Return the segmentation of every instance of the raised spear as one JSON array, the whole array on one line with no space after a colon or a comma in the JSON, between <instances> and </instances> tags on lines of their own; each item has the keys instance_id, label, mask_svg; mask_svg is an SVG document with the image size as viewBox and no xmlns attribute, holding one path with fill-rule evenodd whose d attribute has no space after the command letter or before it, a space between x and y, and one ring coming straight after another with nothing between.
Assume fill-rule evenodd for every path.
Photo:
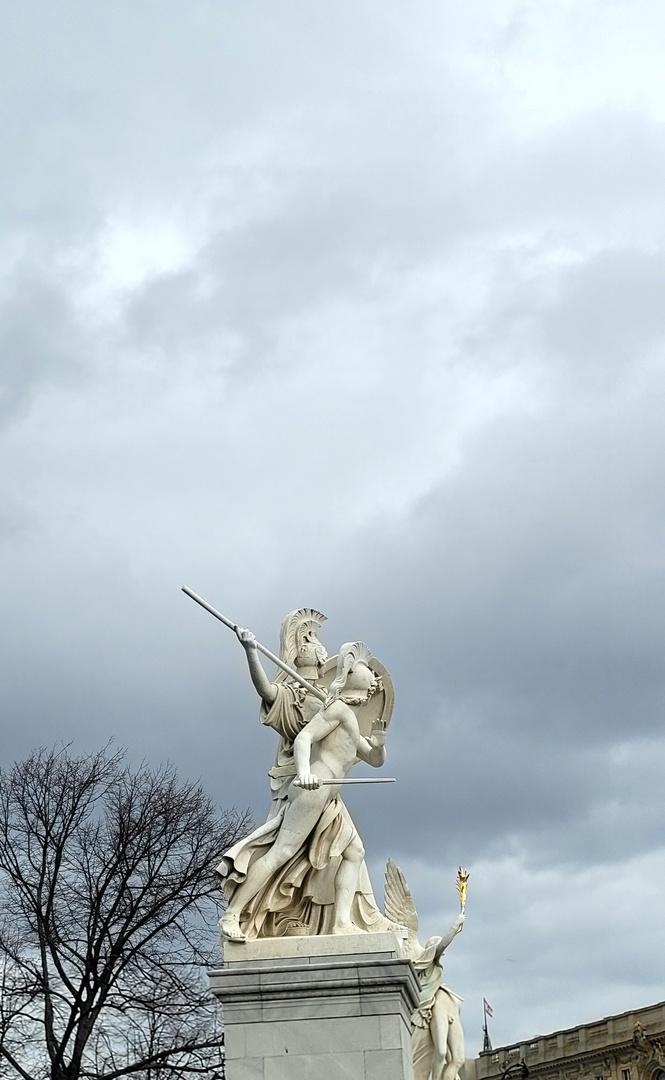
<instances>
[{"instance_id":1,"label":"raised spear","mask_svg":"<svg viewBox=\"0 0 665 1080\"><path fill-rule=\"evenodd\" d=\"M288 674L301 685L325 703L327 697L326 693L308 682L294 669L285 663L257 640L256 645L259 651ZM238 627L235 623L223 615L190 589L183 586L182 591L229 628L236 632Z\"/></svg>"},{"instance_id":2,"label":"raised spear","mask_svg":"<svg viewBox=\"0 0 665 1080\"><path fill-rule=\"evenodd\" d=\"M257 640L255 645L264 655L322 701L326 701L327 697L326 693L308 682L294 669L285 663L271 651ZM183 586L182 591L229 628L236 632L238 625L223 615L190 589ZM360 784L389 783L396 782L395 778L325 778L320 780L320 785L351 784Z\"/></svg>"}]
</instances>

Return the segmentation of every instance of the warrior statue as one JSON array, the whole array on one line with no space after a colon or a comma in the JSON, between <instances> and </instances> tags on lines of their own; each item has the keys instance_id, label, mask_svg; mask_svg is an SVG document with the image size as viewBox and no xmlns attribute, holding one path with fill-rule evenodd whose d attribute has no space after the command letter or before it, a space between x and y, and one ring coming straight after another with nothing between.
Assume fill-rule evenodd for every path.
<instances>
[{"instance_id":1,"label":"warrior statue","mask_svg":"<svg viewBox=\"0 0 665 1080\"><path fill-rule=\"evenodd\" d=\"M396 928L377 906L366 869L363 845L333 780L344 780L349 769L360 760L378 768L384 763L386 732L393 704L391 679L363 643L346 643L337 658L330 661L316 634L326 616L308 607L287 614L280 631L280 661L306 683L301 686L281 670L271 683L258 657L258 644L251 631L233 627L245 650L252 681L261 699L260 720L280 735L275 763L269 772L273 802L266 822L224 854L217 870L230 906L220 921L223 938L238 941L259 937L383 931Z\"/></svg>"},{"instance_id":2,"label":"warrior statue","mask_svg":"<svg viewBox=\"0 0 665 1080\"><path fill-rule=\"evenodd\" d=\"M254 635L249 631L236 627L237 636L245 649L251 678L261 700L260 719L263 724L276 730L280 737L274 764L269 773L273 803L269 817L278 814L295 775L293 744L298 733L322 706L323 702L309 690L289 677L281 668L271 683L259 659ZM325 690L321 681L322 670L329 656L316 634L327 616L311 608L300 608L289 613L282 622L280 629L280 657L285 664L293 668L314 687Z\"/></svg>"},{"instance_id":3,"label":"warrior statue","mask_svg":"<svg viewBox=\"0 0 665 1080\"><path fill-rule=\"evenodd\" d=\"M405 953L415 967L420 985L420 1003L411 1018L414 1026L412 1042L413 1048L414 1080L459 1080L459 1070L464 1062L464 1037L460 1017L461 998L443 984L441 958L443 953L463 927L465 916L464 911L459 913L445 937L436 936L429 939L423 947L418 940L418 915L403 873L390 859L386 869L385 896L385 915L408 928Z\"/></svg>"}]
</instances>

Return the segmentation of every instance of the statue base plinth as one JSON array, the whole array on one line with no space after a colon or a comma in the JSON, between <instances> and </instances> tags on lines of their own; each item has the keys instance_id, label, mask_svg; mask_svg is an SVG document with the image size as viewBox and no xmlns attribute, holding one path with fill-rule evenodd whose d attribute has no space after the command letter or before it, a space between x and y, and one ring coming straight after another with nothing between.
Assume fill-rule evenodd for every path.
<instances>
[{"instance_id":1,"label":"statue base plinth","mask_svg":"<svg viewBox=\"0 0 665 1080\"><path fill-rule=\"evenodd\" d=\"M392 932L375 934L261 939L245 943L225 943L225 968L209 972L212 991L224 1007L227 1080L294 1080L297 1076L314 1080L413 1080L410 1015L419 1003L419 984L410 962L403 957L401 936Z\"/></svg>"}]
</instances>

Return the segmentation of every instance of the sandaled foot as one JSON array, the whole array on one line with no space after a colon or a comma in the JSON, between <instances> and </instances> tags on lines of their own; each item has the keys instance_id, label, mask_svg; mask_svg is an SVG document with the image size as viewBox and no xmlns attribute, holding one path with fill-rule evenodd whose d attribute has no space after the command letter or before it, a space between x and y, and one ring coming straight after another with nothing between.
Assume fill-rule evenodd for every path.
<instances>
[{"instance_id":1,"label":"sandaled foot","mask_svg":"<svg viewBox=\"0 0 665 1080\"><path fill-rule=\"evenodd\" d=\"M388 919L385 915L381 915L380 920L372 924L372 930L375 932L394 932L403 935L408 933L408 927Z\"/></svg>"},{"instance_id":2,"label":"sandaled foot","mask_svg":"<svg viewBox=\"0 0 665 1080\"><path fill-rule=\"evenodd\" d=\"M332 931L332 935L350 935L363 934L364 931L351 922L344 923L333 926Z\"/></svg>"},{"instance_id":3,"label":"sandaled foot","mask_svg":"<svg viewBox=\"0 0 665 1080\"><path fill-rule=\"evenodd\" d=\"M242 942L246 941L246 936L240 928L237 914L227 912L219 921L222 937L227 940L231 941Z\"/></svg>"}]
</instances>

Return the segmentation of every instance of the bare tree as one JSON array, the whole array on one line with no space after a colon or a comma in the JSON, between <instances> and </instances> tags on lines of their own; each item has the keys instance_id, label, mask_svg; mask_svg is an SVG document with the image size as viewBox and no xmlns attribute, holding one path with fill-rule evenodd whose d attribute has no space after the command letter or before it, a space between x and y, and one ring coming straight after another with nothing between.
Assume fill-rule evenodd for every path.
<instances>
[{"instance_id":1,"label":"bare tree","mask_svg":"<svg viewBox=\"0 0 665 1080\"><path fill-rule=\"evenodd\" d=\"M218 814L199 785L179 782L172 767L128 769L121 754L106 750L76 758L66 750L38 751L0 777L0 1076L25 1080L113 1080L126 1076L141 1080L176 1080L197 1075L213 1080L223 1076L222 1032L201 966L210 962L219 895L211 870L220 853L247 830L247 816L233 811Z\"/></svg>"}]
</instances>

